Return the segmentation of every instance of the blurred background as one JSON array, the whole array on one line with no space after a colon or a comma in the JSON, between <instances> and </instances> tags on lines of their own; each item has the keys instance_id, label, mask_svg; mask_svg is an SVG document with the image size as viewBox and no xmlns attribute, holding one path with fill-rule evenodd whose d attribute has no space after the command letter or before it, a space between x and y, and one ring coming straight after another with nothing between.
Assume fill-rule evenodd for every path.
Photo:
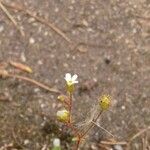
<instances>
[{"instance_id":1,"label":"blurred background","mask_svg":"<svg viewBox=\"0 0 150 150\"><path fill-rule=\"evenodd\" d=\"M0 71L6 70L11 74L23 76L33 79L47 85L56 91L50 92L26 81L15 78L0 78L0 150L10 149L45 150L51 148L52 144L53 138L61 138L62 149L66 149L70 150L73 145L71 141L71 134L66 130L62 133L60 133L61 124L57 122L55 116L58 109L63 107L57 100L58 90L65 94L65 84L64 77L67 72L74 74L78 74L79 84L77 84L73 101L74 105L74 113L76 117L76 121L81 122L91 115L91 110L97 103L98 98L104 94L109 94L112 100L110 110L104 113L102 117L98 120L98 124L113 134L117 141L127 142L136 134L143 131L139 136L132 141L130 150L150 150L150 131L147 129L150 125L150 0L45 0L1 0L0 5ZM101 141L111 141L112 137L98 127L94 127L89 136L81 146L81 149L103 150L124 150L127 146L118 144L112 145L101 144ZM24 64L32 68L33 73L27 73L11 65L10 61Z\"/></svg>"}]
</instances>

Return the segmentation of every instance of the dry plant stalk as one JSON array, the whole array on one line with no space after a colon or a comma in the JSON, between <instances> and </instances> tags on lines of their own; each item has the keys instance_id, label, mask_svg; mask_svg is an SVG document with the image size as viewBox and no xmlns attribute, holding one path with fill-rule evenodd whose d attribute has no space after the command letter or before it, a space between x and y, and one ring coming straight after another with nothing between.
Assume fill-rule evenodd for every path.
<instances>
[{"instance_id":1,"label":"dry plant stalk","mask_svg":"<svg viewBox=\"0 0 150 150\"><path fill-rule=\"evenodd\" d=\"M22 29L18 26L18 24L15 19L14 19L10 13L6 8L0 0L0 7L2 10L6 15L12 22L17 29L18 31L19 29L19 33L20 32L22 36L25 36L25 34Z\"/></svg>"},{"instance_id":2,"label":"dry plant stalk","mask_svg":"<svg viewBox=\"0 0 150 150\"><path fill-rule=\"evenodd\" d=\"M126 150L130 150L130 146L133 141L134 140L138 137L140 136L149 130L150 130L150 126L149 126L146 128L141 130L131 137L128 141L127 145Z\"/></svg>"},{"instance_id":3,"label":"dry plant stalk","mask_svg":"<svg viewBox=\"0 0 150 150\"><path fill-rule=\"evenodd\" d=\"M19 79L25 81L26 81L35 85L48 91L51 92L59 94L62 93L60 91L54 88L51 88L46 85L35 80L28 77L23 76L19 75L13 74L8 73L6 70L0 70L0 77L5 78L9 77L10 78L14 78Z\"/></svg>"},{"instance_id":4,"label":"dry plant stalk","mask_svg":"<svg viewBox=\"0 0 150 150\"><path fill-rule=\"evenodd\" d=\"M74 43L74 41L73 41L62 31L52 23L49 21L38 16L34 13L32 11L28 10L27 9L22 7L22 6L15 3L10 4L4 3L6 2L1 2L1 4L3 4L5 6L18 11L22 11L29 16L33 18L37 21L47 26L57 33L59 35L66 41L70 44L70 48L74 50L76 49L77 50L80 52L84 53L88 51L87 50L80 46L82 45ZM19 28L20 32L22 32L21 28L20 30ZM18 26L17 27L18 29Z\"/></svg>"},{"instance_id":5,"label":"dry plant stalk","mask_svg":"<svg viewBox=\"0 0 150 150\"><path fill-rule=\"evenodd\" d=\"M12 65L14 67L23 71L25 71L29 73L32 73L33 72L31 68L31 67L28 66L24 64L17 62L11 61L9 62L11 66Z\"/></svg>"},{"instance_id":6,"label":"dry plant stalk","mask_svg":"<svg viewBox=\"0 0 150 150\"><path fill-rule=\"evenodd\" d=\"M64 32L63 32L58 28L50 22L46 20L41 17L38 16L34 13L29 10L28 10L25 8L24 8L21 6L14 3L10 4L8 4L4 2L2 2L4 6L5 5L7 7L20 11L22 11L26 14L35 19L39 22L40 22L46 25L52 29L58 34L64 38L67 42L71 43L71 39L70 41L69 37L66 36Z\"/></svg>"},{"instance_id":7,"label":"dry plant stalk","mask_svg":"<svg viewBox=\"0 0 150 150\"><path fill-rule=\"evenodd\" d=\"M99 143L106 145L127 145L127 142L125 141L117 142L119 141L102 141Z\"/></svg>"}]
</instances>

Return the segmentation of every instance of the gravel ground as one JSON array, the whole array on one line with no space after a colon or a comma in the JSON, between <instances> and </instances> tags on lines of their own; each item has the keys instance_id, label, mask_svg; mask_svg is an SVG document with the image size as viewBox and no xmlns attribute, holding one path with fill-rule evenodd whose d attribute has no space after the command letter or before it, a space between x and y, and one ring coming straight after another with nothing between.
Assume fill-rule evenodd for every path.
<instances>
[{"instance_id":1,"label":"gravel ground","mask_svg":"<svg viewBox=\"0 0 150 150\"><path fill-rule=\"evenodd\" d=\"M3 0L5 3L21 5L26 9L39 16L46 19L63 32L70 40L71 43L51 28L26 14L22 11L17 11L10 8L6 7L17 22L19 27L25 32L24 38L0 8L0 64L4 64L10 61L16 61L30 66L33 70L32 74L17 71L19 70L5 66L12 72L29 77L58 89L63 93L65 90L64 74L68 72L78 74L79 78L79 83L76 88L74 104L74 113L78 116L77 120L81 121L90 115L90 111L100 95L109 94L112 98L112 103L110 111L106 112L98 122L103 127L112 133L118 141L126 141L140 130L150 126L150 30L150 0L97 0L60 0ZM9 79L0 79L0 96L6 96L9 101L0 101L0 149L3 150L5 145L13 145L16 149L37 150L43 150L47 147L51 147L52 140L55 136L61 138L62 145L67 149L71 149L70 136L69 132L62 135L54 131L59 123L55 121L55 112L63 106L57 102L57 98L58 94L48 92L38 87L16 79L11 78ZM98 147L100 140L112 138L100 129L95 127L90 137L83 145L83 149L103 149ZM134 141L131 150L142 150L142 139L146 140L150 150L150 133L146 132ZM118 147L111 148L115 150L122 150L124 147Z\"/></svg>"}]
</instances>

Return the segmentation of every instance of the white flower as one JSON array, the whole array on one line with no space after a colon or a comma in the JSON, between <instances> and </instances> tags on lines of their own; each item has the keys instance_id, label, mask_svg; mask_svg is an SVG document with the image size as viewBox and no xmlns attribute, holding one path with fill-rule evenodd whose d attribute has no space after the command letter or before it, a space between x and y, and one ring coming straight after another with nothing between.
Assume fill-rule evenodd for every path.
<instances>
[{"instance_id":1,"label":"white flower","mask_svg":"<svg viewBox=\"0 0 150 150\"><path fill-rule=\"evenodd\" d=\"M74 74L72 77L70 73L66 73L64 80L65 79L67 83L67 85L69 85L70 86L74 84L78 83L77 78L78 78L77 74Z\"/></svg>"}]
</instances>

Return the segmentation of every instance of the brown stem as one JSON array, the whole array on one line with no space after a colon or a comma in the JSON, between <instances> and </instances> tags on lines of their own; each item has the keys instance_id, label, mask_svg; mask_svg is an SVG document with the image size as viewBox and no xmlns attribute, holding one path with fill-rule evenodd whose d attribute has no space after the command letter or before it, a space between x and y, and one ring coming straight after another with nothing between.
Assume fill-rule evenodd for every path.
<instances>
[{"instance_id":1,"label":"brown stem","mask_svg":"<svg viewBox=\"0 0 150 150\"><path fill-rule=\"evenodd\" d=\"M2 2L4 6L5 5L7 7L9 7L16 10L20 11L24 11L23 12L31 17L32 17L37 20L37 21L42 23L46 25L52 29L54 30L52 31L54 31L69 43L71 44L72 42L68 36L62 31L57 27L54 25L53 24L53 23L46 20L41 17L40 17L36 15L32 11L28 10L25 8L24 8L21 6L14 3L15 4L9 4Z\"/></svg>"},{"instance_id":2,"label":"brown stem","mask_svg":"<svg viewBox=\"0 0 150 150\"><path fill-rule=\"evenodd\" d=\"M76 149L74 150L78 150L81 140L81 138L79 138L77 142Z\"/></svg>"},{"instance_id":3,"label":"brown stem","mask_svg":"<svg viewBox=\"0 0 150 150\"><path fill-rule=\"evenodd\" d=\"M69 107L70 107L70 103L66 101L62 102Z\"/></svg>"},{"instance_id":4,"label":"brown stem","mask_svg":"<svg viewBox=\"0 0 150 150\"><path fill-rule=\"evenodd\" d=\"M71 124L73 123L68 123L67 126L73 131L75 135L80 136L80 134L77 128L76 128Z\"/></svg>"},{"instance_id":5,"label":"brown stem","mask_svg":"<svg viewBox=\"0 0 150 150\"><path fill-rule=\"evenodd\" d=\"M50 92L59 93L60 95L61 92L56 89L51 88L46 85L43 84L39 82L34 80L27 77L22 76L18 75L11 74L7 74L8 77L11 77L23 80L29 82L38 86Z\"/></svg>"},{"instance_id":6,"label":"brown stem","mask_svg":"<svg viewBox=\"0 0 150 150\"><path fill-rule=\"evenodd\" d=\"M18 24L15 19L14 19L10 13L6 8L0 0L0 7L2 10L12 22L17 29L18 31L19 29L19 33L20 32L22 36L25 36L25 34L22 29L18 26Z\"/></svg>"},{"instance_id":7,"label":"brown stem","mask_svg":"<svg viewBox=\"0 0 150 150\"><path fill-rule=\"evenodd\" d=\"M69 118L69 122L70 124L72 120L71 115L72 117L72 95L73 94L69 93L69 104L70 102L69 109L69 114L70 114Z\"/></svg>"},{"instance_id":8,"label":"brown stem","mask_svg":"<svg viewBox=\"0 0 150 150\"><path fill-rule=\"evenodd\" d=\"M78 139L75 149L76 150L78 150L81 140L81 134L80 134L78 129L75 128L72 124L73 123L68 123L67 126L73 131L75 135Z\"/></svg>"}]
</instances>

